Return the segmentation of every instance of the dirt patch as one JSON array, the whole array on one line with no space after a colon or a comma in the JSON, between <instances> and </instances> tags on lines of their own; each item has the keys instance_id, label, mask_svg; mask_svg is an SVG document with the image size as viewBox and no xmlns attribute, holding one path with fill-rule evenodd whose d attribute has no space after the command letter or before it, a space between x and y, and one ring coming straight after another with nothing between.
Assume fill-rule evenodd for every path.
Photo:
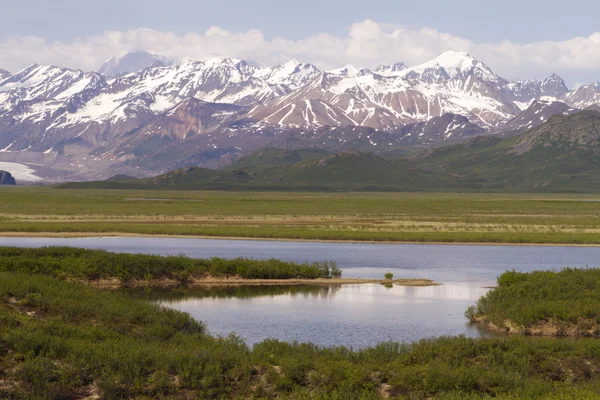
<instances>
[{"instance_id":1,"label":"dirt patch","mask_svg":"<svg viewBox=\"0 0 600 400\"><path fill-rule=\"evenodd\" d=\"M115 278L79 282L91 285L95 287L111 289L117 289L125 286L130 287L162 287L166 288L184 285L193 287L196 286L264 286L275 285L279 286L284 285L323 285L328 286L333 285L356 284L395 284L401 286L421 287L442 285L434 281L423 279L402 279L390 281L384 280L355 278L309 279L247 279L239 277L204 277L202 278L191 278L185 282L169 279L141 280L135 280L123 282Z\"/></svg>"},{"instance_id":2,"label":"dirt patch","mask_svg":"<svg viewBox=\"0 0 600 400\"><path fill-rule=\"evenodd\" d=\"M501 327L489 321L484 317L474 317L471 321L484 327L491 332L496 332L505 333L511 335L539 336L548 337L591 337L600 338L600 324L593 320L587 319L581 319L575 323L571 322L550 320L541 322L530 326L524 326L516 324L509 320L505 320Z\"/></svg>"}]
</instances>

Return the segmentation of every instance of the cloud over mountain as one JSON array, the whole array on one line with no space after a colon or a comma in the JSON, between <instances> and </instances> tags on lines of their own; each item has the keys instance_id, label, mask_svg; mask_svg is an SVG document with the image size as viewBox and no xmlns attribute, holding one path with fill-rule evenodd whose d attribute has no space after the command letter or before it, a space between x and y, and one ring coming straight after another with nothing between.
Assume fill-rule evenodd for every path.
<instances>
[{"instance_id":1,"label":"cloud over mountain","mask_svg":"<svg viewBox=\"0 0 600 400\"><path fill-rule=\"evenodd\" d=\"M69 42L51 41L36 37L13 37L0 41L0 68L15 71L31 63L53 64L96 71L105 60L117 55L123 55L132 50L145 50L168 57L204 60L216 57L232 57L248 59L267 65L285 62L293 57L310 60L322 69L336 68L346 64L374 68L377 63L390 63L401 61L409 65L419 64L449 50L466 51L487 62L496 71L507 78L526 77L538 78L558 71L570 81L591 80L592 74L600 68L600 32L563 41L549 41L521 44L505 41L497 43L480 43L429 28L415 29L380 23L368 19L351 25L344 36L319 33L296 40L279 37L268 38L257 29L244 32L231 32L218 27L211 27L203 33L178 34L151 29L133 29L122 32L110 31L94 36L77 38Z\"/></svg>"}]
</instances>

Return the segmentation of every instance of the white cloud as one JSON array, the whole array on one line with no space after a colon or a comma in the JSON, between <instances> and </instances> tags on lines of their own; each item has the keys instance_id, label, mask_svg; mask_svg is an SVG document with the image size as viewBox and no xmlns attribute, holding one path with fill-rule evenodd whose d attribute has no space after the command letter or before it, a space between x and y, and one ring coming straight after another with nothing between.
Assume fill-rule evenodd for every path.
<instances>
[{"instance_id":1,"label":"white cloud","mask_svg":"<svg viewBox=\"0 0 600 400\"><path fill-rule=\"evenodd\" d=\"M201 60L217 57L233 57L249 59L264 64L272 64L284 62L293 57L313 63L324 69L334 68L347 64L372 68L379 64L401 61L409 65L414 65L428 60L447 50L467 51L486 63L499 74L511 79L541 77L554 71L581 81L582 74L590 75L600 71L600 32L560 42L550 41L522 44L505 41L497 43L479 43L428 28L419 29L407 28L367 20L350 25L346 36L342 37L321 33L293 41L282 37L266 38L258 29L245 32L231 32L218 27L212 27L202 34L198 33L177 34L150 29L136 29L123 32L110 31L99 35L75 39L68 43L33 37L14 37L0 41L0 68L15 71L31 63L53 64L89 70L95 70L106 60L115 55L122 55L131 50L141 49L176 58L190 57Z\"/></svg>"}]
</instances>

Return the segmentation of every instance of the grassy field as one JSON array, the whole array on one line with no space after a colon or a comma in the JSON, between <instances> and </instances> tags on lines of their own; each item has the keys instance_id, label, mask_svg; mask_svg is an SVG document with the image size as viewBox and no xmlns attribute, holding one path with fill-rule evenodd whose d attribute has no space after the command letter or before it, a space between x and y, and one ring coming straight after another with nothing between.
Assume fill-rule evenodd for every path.
<instances>
[{"instance_id":1,"label":"grassy field","mask_svg":"<svg viewBox=\"0 0 600 400\"><path fill-rule=\"evenodd\" d=\"M510 243L600 244L600 196L557 194L446 194L424 193L322 193L155 191L101 190L65 190L17 187L0 190L0 232L18 234L66 234L70 233L175 235L326 240Z\"/></svg>"}]
</instances>

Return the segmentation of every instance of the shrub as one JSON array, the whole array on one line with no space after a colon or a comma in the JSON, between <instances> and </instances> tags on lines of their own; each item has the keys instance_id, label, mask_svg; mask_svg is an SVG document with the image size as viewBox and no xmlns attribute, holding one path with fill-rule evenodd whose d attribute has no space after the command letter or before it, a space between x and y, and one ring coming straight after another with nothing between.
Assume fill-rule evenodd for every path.
<instances>
[{"instance_id":1,"label":"shrub","mask_svg":"<svg viewBox=\"0 0 600 400\"><path fill-rule=\"evenodd\" d=\"M468 310L466 316L472 320L483 317L501 328L507 320L524 328L528 328L550 320L558 325L581 324L582 329L591 327L595 324L600 324L600 269L579 269L567 268L560 271L537 271L530 273L522 273L511 271L502 274L498 279L498 287L479 300L474 308ZM600 331L595 334L600 335Z\"/></svg>"},{"instance_id":2,"label":"shrub","mask_svg":"<svg viewBox=\"0 0 600 400\"><path fill-rule=\"evenodd\" d=\"M182 256L162 256L138 254L119 254L98 250L89 250L65 247L50 247L34 249L6 247L0 247L0 271L18 272L48 275L63 278L91 280L116 278L123 282L134 280L152 280L167 279L186 282L193 278L216 277L239 277L249 279L292 279L296 278L309 279L340 277L343 272L332 262L298 263L273 259L267 260L260 260L240 258L230 260L218 258L206 259L195 259Z\"/></svg>"}]
</instances>

